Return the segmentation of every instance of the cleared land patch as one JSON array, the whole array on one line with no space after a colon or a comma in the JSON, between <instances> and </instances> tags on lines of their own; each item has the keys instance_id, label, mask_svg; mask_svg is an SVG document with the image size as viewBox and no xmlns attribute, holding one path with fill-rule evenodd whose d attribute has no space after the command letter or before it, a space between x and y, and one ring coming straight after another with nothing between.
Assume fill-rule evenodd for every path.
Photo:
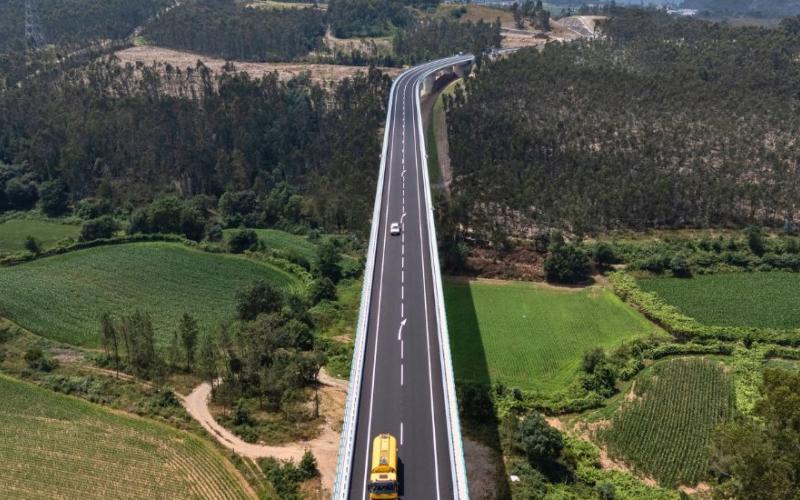
<instances>
[{"instance_id":1,"label":"cleared land patch","mask_svg":"<svg viewBox=\"0 0 800 500\"><path fill-rule=\"evenodd\" d=\"M361 66L349 66L325 64L297 63L260 63L237 61L232 61L238 71L247 72L251 77L258 78L270 73L277 72L280 80L288 80L308 72L311 80L321 82L337 81L351 77L360 72L366 72L369 68ZM220 72L226 64L225 60L184 51L180 51L147 45L143 45L122 50L115 53L123 65L127 63L134 64L138 61L146 64L161 63L166 63L183 70L196 67L198 60L215 72ZM403 70L398 68L379 68L393 78Z\"/></svg>"},{"instance_id":2,"label":"cleared land patch","mask_svg":"<svg viewBox=\"0 0 800 500\"><path fill-rule=\"evenodd\" d=\"M285 288L299 285L297 279L288 273L271 266L235 256L202 252L175 243L137 243L97 247L42 259L9 268L0 268L0 313L33 332L62 342L89 347L98 346L98 316L107 311L118 315L139 309L151 315L159 342L165 344L184 312L189 312L198 320L202 328L212 328L235 313L235 291L259 278Z\"/></svg>"},{"instance_id":3,"label":"cleared land patch","mask_svg":"<svg viewBox=\"0 0 800 500\"><path fill-rule=\"evenodd\" d=\"M600 431L600 437L608 444L609 452L612 456L623 460L639 472L653 477L666 486L686 485L693 486L705 477L708 464L706 448L714 428L732 416L734 409L734 397L732 381L719 362L701 358L679 358L656 364L638 377L632 396L623 401L608 429Z\"/></svg>"},{"instance_id":4,"label":"cleared land patch","mask_svg":"<svg viewBox=\"0 0 800 500\"><path fill-rule=\"evenodd\" d=\"M0 413L0 461L3 465L2 479L4 496L27 498L83 498L87 499L116 498L247 498L254 495L246 490L242 479L232 466L209 444L190 434L139 418L125 416L73 398L55 394L43 389L0 375L0 398L3 402Z\"/></svg>"},{"instance_id":5,"label":"cleared land patch","mask_svg":"<svg viewBox=\"0 0 800 500\"><path fill-rule=\"evenodd\" d=\"M800 274L788 272L756 272L752 273L727 273L696 276L690 279L666 278L640 279L639 283L642 289L658 294L661 298L680 309L683 313L706 325L785 328L795 328L800 326Z\"/></svg>"},{"instance_id":6,"label":"cleared land patch","mask_svg":"<svg viewBox=\"0 0 800 500\"><path fill-rule=\"evenodd\" d=\"M28 236L32 236L45 248L49 247L61 240L69 237L76 238L80 231L80 226L32 218L23 218L21 219L11 219L0 223L0 254L18 252L23 250L25 241Z\"/></svg>"},{"instance_id":7,"label":"cleared land patch","mask_svg":"<svg viewBox=\"0 0 800 500\"><path fill-rule=\"evenodd\" d=\"M447 281L444 288L454 367L458 378L484 384L502 382L511 387L549 392L565 388L577 373L584 351L591 347L613 348L626 340L650 334L662 334L660 330L622 302L609 291L597 287L580 290L565 290L512 282L496 283L479 282L459 283Z\"/></svg>"}]
</instances>

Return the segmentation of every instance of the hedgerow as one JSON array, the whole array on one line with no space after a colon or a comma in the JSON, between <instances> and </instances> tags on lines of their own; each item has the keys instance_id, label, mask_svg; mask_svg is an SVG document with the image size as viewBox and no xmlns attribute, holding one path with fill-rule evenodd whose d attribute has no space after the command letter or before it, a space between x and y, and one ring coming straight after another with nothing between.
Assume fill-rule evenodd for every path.
<instances>
[{"instance_id":1,"label":"hedgerow","mask_svg":"<svg viewBox=\"0 0 800 500\"><path fill-rule=\"evenodd\" d=\"M655 294L647 292L641 289L633 277L623 272L614 272L609 275L609 280L615 293L622 299L638 309L649 319L662 327L679 340L689 340L708 341L712 340L727 341L739 341L750 342L757 341L782 345L800 346L800 329L788 329L716 326L703 325L694 319L682 313L675 307L667 303Z\"/></svg>"}]
</instances>

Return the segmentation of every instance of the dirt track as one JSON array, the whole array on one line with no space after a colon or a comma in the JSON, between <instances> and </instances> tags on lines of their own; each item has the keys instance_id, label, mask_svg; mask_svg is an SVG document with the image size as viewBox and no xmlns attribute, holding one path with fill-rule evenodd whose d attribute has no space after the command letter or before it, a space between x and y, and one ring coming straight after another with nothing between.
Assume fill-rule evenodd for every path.
<instances>
[{"instance_id":1,"label":"dirt track","mask_svg":"<svg viewBox=\"0 0 800 500\"><path fill-rule=\"evenodd\" d=\"M347 386L347 381L332 378L322 371L319 378L324 387L319 391L325 407L329 405L325 424L319 436L313 440L290 443L280 446L270 446L245 442L217 422L210 413L208 403L212 387L207 381L198 386L187 396L179 396L187 412L196 420L223 446L245 457L253 459L271 457L281 460L290 460L299 461L306 450L312 451L318 462L323 488L331 491L335 474L339 444L339 429ZM329 413L339 413L334 416ZM328 399L328 405L324 403Z\"/></svg>"}]
</instances>

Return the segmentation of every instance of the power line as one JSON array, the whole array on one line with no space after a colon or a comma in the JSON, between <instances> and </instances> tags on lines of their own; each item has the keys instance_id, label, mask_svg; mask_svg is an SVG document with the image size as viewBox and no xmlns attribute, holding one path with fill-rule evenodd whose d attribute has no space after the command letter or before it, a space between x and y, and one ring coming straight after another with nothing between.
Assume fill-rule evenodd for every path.
<instances>
[{"instance_id":1,"label":"power line","mask_svg":"<svg viewBox=\"0 0 800 500\"><path fill-rule=\"evenodd\" d=\"M25 0L25 6L24 27L26 44L32 49L37 49L43 47L45 44L45 40L38 17L33 5L33 0Z\"/></svg>"}]
</instances>

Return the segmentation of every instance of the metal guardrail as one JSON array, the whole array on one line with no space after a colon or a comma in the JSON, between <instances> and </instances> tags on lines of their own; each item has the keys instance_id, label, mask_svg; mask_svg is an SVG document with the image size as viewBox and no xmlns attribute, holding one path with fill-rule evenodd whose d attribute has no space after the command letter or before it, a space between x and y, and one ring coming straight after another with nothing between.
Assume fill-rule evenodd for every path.
<instances>
[{"instance_id":1,"label":"metal guardrail","mask_svg":"<svg viewBox=\"0 0 800 500\"><path fill-rule=\"evenodd\" d=\"M393 115L395 90L403 75L411 71L417 71L428 66L433 68L419 75L414 83L421 150L425 197L428 205L429 238L434 279L434 297L439 325L438 332L443 379L445 388L448 436L455 496L460 500L469 499L454 384L448 334L445 314L435 230L433 221L432 200L427 170L427 156L425 148L419 96L420 86L426 77L447 66L435 61L409 69L394 80L390 92L378 180L365 268L361 300L342 431L333 494L333 500L346 500L349 492L359 404L368 326L380 217L383 195L389 137ZM473 56L467 56L448 65L461 64L473 60Z\"/></svg>"}]
</instances>

